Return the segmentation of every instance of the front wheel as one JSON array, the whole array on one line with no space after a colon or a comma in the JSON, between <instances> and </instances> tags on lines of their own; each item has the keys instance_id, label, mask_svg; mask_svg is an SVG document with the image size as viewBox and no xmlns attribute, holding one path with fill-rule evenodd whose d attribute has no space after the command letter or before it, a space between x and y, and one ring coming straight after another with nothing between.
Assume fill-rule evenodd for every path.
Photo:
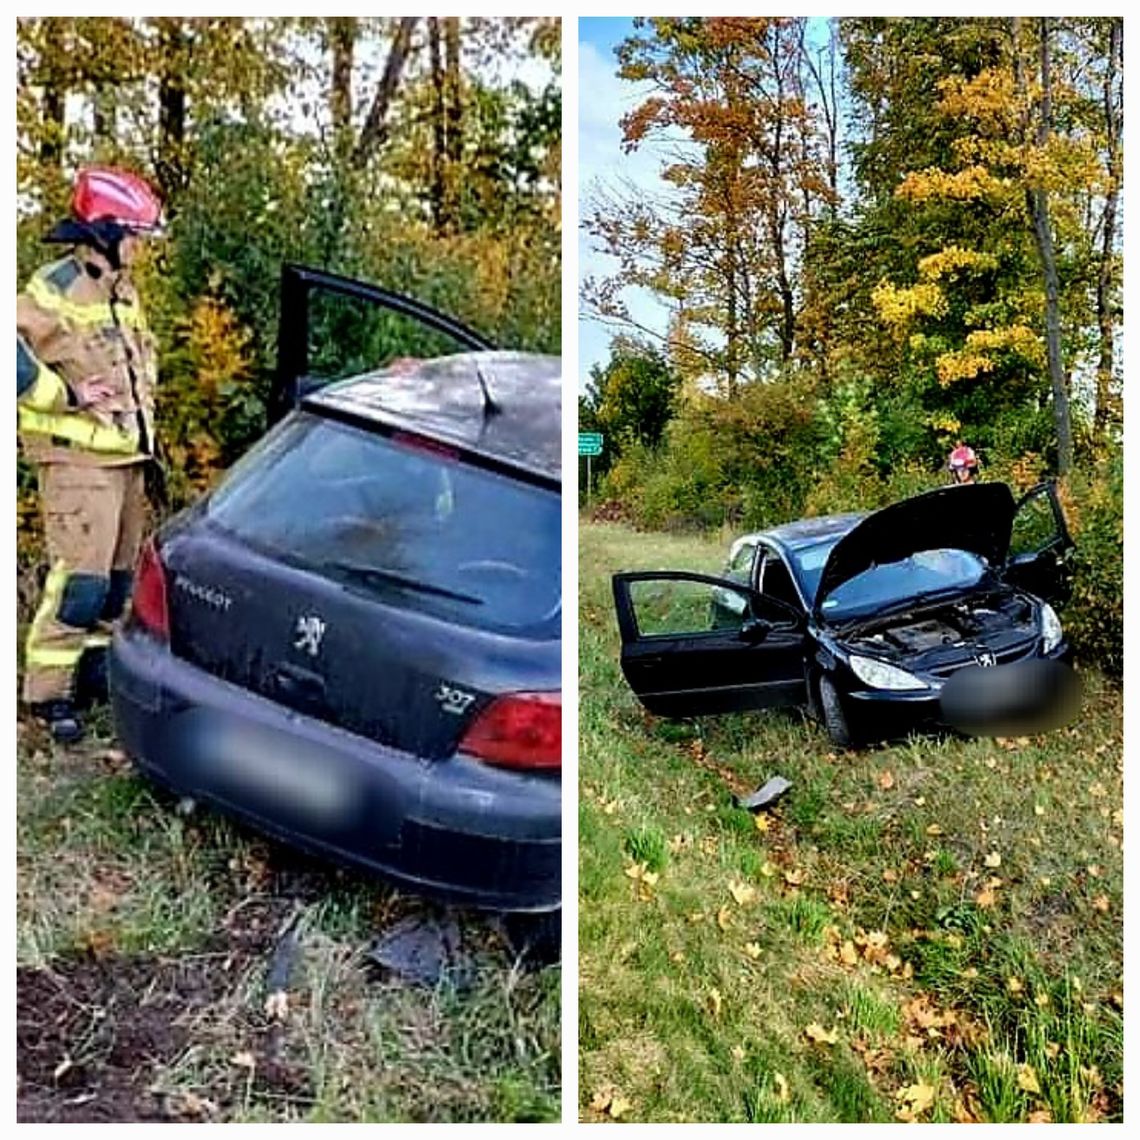
<instances>
[{"instance_id":1,"label":"front wheel","mask_svg":"<svg viewBox=\"0 0 1140 1140\"><path fill-rule=\"evenodd\" d=\"M831 741L840 749L853 749L856 743L847 717L834 686L828 677L820 676L818 684L818 701L820 718Z\"/></svg>"}]
</instances>

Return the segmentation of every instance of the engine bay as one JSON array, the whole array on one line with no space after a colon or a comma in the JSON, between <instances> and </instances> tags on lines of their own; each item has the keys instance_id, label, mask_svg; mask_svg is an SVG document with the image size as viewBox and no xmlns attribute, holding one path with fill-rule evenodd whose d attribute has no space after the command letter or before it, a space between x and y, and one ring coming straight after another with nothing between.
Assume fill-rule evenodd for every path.
<instances>
[{"instance_id":1,"label":"engine bay","mask_svg":"<svg viewBox=\"0 0 1140 1140\"><path fill-rule=\"evenodd\" d=\"M987 595L926 611L912 610L886 618L862 623L843 640L853 649L871 651L881 656L908 657L936 650L967 646L999 640L1018 639L1037 633L1034 606L1017 593Z\"/></svg>"}]
</instances>

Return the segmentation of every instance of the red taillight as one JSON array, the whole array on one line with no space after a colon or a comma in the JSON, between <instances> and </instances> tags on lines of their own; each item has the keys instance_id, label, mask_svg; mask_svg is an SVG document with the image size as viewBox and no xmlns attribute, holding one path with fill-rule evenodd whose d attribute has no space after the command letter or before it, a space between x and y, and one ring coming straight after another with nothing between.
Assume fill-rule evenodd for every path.
<instances>
[{"instance_id":1,"label":"red taillight","mask_svg":"<svg viewBox=\"0 0 1140 1140\"><path fill-rule=\"evenodd\" d=\"M169 637L169 624L165 573L155 545L152 539L143 546L137 566L131 604L132 617L152 635L167 641Z\"/></svg>"},{"instance_id":2,"label":"red taillight","mask_svg":"<svg viewBox=\"0 0 1140 1140\"><path fill-rule=\"evenodd\" d=\"M496 698L478 717L466 733L459 747L460 751L491 764L519 769L546 770L561 768L561 694L556 692L507 694Z\"/></svg>"}]
</instances>

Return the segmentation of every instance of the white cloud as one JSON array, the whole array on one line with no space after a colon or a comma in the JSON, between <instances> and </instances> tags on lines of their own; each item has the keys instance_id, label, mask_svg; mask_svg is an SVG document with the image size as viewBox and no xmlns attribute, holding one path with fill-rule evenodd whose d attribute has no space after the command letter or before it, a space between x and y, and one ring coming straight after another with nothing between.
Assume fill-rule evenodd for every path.
<instances>
[{"instance_id":1,"label":"white cloud","mask_svg":"<svg viewBox=\"0 0 1140 1140\"><path fill-rule=\"evenodd\" d=\"M622 153L619 120L648 95L649 85L624 81L616 77L617 63L611 54L600 52L594 44L580 40L578 68L578 158L579 214L584 220L588 214L591 193L601 186L613 187L621 181L659 195L663 188L658 176L662 159L648 146L628 154ZM613 328L583 316L579 325L580 387L584 382L592 365L607 361ZM653 295L643 290L627 290L624 298L634 319L664 335L667 325L667 310ZM603 277L613 272L616 262L592 248L588 233L579 232L579 277Z\"/></svg>"}]
</instances>

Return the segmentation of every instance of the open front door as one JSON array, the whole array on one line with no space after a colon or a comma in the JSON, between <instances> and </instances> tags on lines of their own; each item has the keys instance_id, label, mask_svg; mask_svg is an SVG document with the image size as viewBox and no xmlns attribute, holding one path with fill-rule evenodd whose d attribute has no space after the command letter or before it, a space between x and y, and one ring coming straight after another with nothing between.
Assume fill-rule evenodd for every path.
<instances>
[{"instance_id":1,"label":"open front door","mask_svg":"<svg viewBox=\"0 0 1140 1140\"><path fill-rule=\"evenodd\" d=\"M804 702L804 619L794 609L730 580L686 572L650 571L614 575L613 590L622 644L621 665L627 681L644 706L657 715L676 717L728 713Z\"/></svg>"},{"instance_id":2,"label":"open front door","mask_svg":"<svg viewBox=\"0 0 1140 1140\"><path fill-rule=\"evenodd\" d=\"M287 264L282 267L277 369L269 409L270 424L282 418L302 397L332 381L384 367L398 354L422 359L465 351L488 351L496 346L475 331L413 298L370 284L309 267Z\"/></svg>"},{"instance_id":3,"label":"open front door","mask_svg":"<svg viewBox=\"0 0 1140 1140\"><path fill-rule=\"evenodd\" d=\"M1005 572L1006 580L1048 602L1059 604L1067 600L1072 589L1066 555L1073 545L1053 483L1043 483L1030 490L1017 504L1014 517L1010 549Z\"/></svg>"}]
</instances>

